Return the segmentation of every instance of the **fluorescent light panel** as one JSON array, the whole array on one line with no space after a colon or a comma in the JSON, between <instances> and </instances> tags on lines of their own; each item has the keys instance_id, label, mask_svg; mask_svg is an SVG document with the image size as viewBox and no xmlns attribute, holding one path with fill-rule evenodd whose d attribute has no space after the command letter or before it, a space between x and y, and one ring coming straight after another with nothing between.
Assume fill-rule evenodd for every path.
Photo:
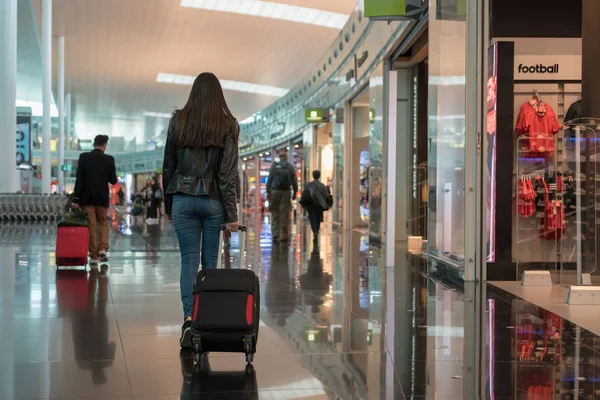
<instances>
[{"instance_id":1,"label":"fluorescent light panel","mask_svg":"<svg viewBox=\"0 0 600 400\"><path fill-rule=\"evenodd\" d=\"M320 26L329 28L342 29L350 16L344 14L303 7L258 0L181 0L181 7L193 8L225 12L276 19Z\"/></svg>"},{"instance_id":2,"label":"fluorescent light panel","mask_svg":"<svg viewBox=\"0 0 600 400\"><path fill-rule=\"evenodd\" d=\"M167 113L151 112L144 112L143 115L148 117L165 118L170 118L171 116L172 115Z\"/></svg>"},{"instance_id":3,"label":"fluorescent light panel","mask_svg":"<svg viewBox=\"0 0 600 400\"><path fill-rule=\"evenodd\" d=\"M258 84L220 79L221 87L226 90L258 94L276 97L281 97L288 93L288 89L281 88L263 85ZM177 84L191 86L196 78L196 76L183 75L166 73L158 73L156 80L159 83Z\"/></svg>"}]
</instances>

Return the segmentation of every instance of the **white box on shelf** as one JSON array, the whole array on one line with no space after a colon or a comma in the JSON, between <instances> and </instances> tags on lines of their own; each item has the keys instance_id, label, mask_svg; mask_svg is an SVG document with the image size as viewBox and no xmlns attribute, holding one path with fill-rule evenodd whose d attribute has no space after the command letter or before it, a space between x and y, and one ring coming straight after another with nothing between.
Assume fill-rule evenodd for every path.
<instances>
[{"instance_id":1,"label":"white box on shelf","mask_svg":"<svg viewBox=\"0 0 600 400\"><path fill-rule=\"evenodd\" d=\"M549 271L525 271L522 276L522 280L521 282L522 286L552 286L552 279L551 275Z\"/></svg>"},{"instance_id":2,"label":"white box on shelf","mask_svg":"<svg viewBox=\"0 0 600 400\"><path fill-rule=\"evenodd\" d=\"M566 301L567 304L572 305L600 305L600 286L570 286Z\"/></svg>"}]
</instances>

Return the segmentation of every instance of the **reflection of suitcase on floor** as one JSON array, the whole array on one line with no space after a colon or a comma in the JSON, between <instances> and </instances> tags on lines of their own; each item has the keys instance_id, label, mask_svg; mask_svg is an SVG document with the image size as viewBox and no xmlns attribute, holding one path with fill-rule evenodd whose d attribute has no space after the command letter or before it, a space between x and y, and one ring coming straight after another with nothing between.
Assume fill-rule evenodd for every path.
<instances>
[{"instance_id":1,"label":"reflection of suitcase on floor","mask_svg":"<svg viewBox=\"0 0 600 400\"><path fill-rule=\"evenodd\" d=\"M89 230L87 227L81 226L64 226L58 228L56 244L56 263L57 267L64 266L86 266L88 262Z\"/></svg>"},{"instance_id":2,"label":"reflection of suitcase on floor","mask_svg":"<svg viewBox=\"0 0 600 400\"><path fill-rule=\"evenodd\" d=\"M88 276L87 271L79 270L57 270L55 279L57 302L60 315L68 315L72 313L87 310L89 302L89 295Z\"/></svg>"},{"instance_id":3,"label":"reflection of suitcase on floor","mask_svg":"<svg viewBox=\"0 0 600 400\"><path fill-rule=\"evenodd\" d=\"M195 293L192 329L192 341L195 354L194 358L196 362L200 361L202 352L240 352L246 354L246 362L251 365L256 349L259 326L260 292L258 279L253 271L242 269L218 269L208 270L204 269L198 273L195 285ZM244 267L246 235L247 228L240 225L240 267ZM221 268L224 232L224 225L220 233L218 266Z\"/></svg>"},{"instance_id":4,"label":"reflection of suitcase on floor","mask_svg":"<svg viewBox=\"0 0 600 400\"><path fill-rule=\"evenodd\" d=\"M207 372L202 369L194 373L193 378L192 395L199 395L204 399L213 399L217 400L238 399L253 400L259 398L256 372L252 366L248 366L245 371L229 371Z\"/></svg>"}]
</instances>

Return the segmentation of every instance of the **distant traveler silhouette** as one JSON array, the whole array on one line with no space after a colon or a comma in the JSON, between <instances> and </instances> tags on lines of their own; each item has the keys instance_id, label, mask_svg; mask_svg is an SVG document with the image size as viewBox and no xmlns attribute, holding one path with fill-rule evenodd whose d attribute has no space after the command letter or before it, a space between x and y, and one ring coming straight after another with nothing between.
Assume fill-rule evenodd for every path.
<instances>
[{"instance_id":1,"label":"distant traveler silhouette","mask_svg":"<svg viewBox=\"0 0 600 400\"><path fill-rule=\"evenodd\" d=\"M323 219L323 212L329 210L333 203L333 199L329 188L320 182L321 173L319 170L315 170L312 175L314 180L306 184L299 203L307 210L312 229L314 236L314 240L315 244L318 244L318 237L320 230L320 226Z\"/></svg>"},{"instance_id":2,"label":"distant traveler silhouette","mask_svg":"<svg viewBox=\"0 0 600 400\"><path fill-rule=\"evenodd\" d=\"M296 170L293 165L288 162L288 155L285 151L279 154L280 162L274 162L270 169L267 184L267 193L270 203L270 207L272 222L272 238L273 242L286 241L289 239L289 233L291 205L291 200L295 200L298 189Z\"/></svg>"}]
</instances>

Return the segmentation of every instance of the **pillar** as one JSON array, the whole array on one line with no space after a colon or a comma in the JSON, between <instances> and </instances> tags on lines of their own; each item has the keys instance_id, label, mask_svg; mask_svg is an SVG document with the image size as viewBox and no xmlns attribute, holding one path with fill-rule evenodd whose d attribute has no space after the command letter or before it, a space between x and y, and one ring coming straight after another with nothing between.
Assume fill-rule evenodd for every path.
<instances>
[{"instance_id":1,"label":"pillar","mask_svg":"<svg viewBox=\"0 0 600 400\"><path fill-rule=\"evenodd\" d=\"M255 210L258 216L259 214L260 216L261 206L262 200L260 200L261 195L260 191L261 185L260 181L261 179L260 171L261 167L261 159L258 154L255 154L254 159L255 157L255 184L256 188L255 197Z\"/></svg>"},{"instance_id":2,"label":"pillar","mask_svg":"<svg viewBox=\"0 0 600 400\"><path fill-rule=\"evenodd\" d=\"M43 140L42 151L42 184L41 193L51 193L51 113L52 93L51 89L52 81L52 0L42 0L42 85L43 109L42 136Z\"/></svg>"},{"instance_id":3,"label":"pillar","mask_svg":"<svg viewBox=\"0 0 600 400\"><path fill-rule=\"evenodd\" d=\"M600 1L596 0L582 0L582 9L583 13L582 20L582 112L584 117L591 117L600 118L600 74L598 74L598 65L600 61L600 25L598 22L600 19Z\"/></svg>"},{"instance_id":4,"label":"pillar","mask_svg":"<svg viewBox=\"0 0 600 400\"><path fill-rule=\"evenodd\" d=\"M297 149L295 149L293 140L290 140L287 146L288 156L290 160L294 160L294 157L297 152Z\"/></svg>"},{"instance_id":5,"label":"pillar","mask_svg":"<svg viewBox=\"0 0 600 400\"><path fill-rule=\"evenodd\" d=\"M17 191L16 154L16 90L17 68L17 0L2 0L0 4L0 60L0 114L0 139L5 150L0 158L0 180L0 193Z\"/></svg>"},{"instance_id":6,"label":"pillar","mask_svg":"<svg viewBox=\"0 0 600 400\"><path fill-rule=\"evenodd\" d=\"M66 144L65 141L65 97L64 93L65 81L65 41L63 36L58 37L58 102L59 124L59 137L57 149L58 151L58 193L61 194L65 191L65 175L63 170L62 172L62 166L64 163L64 157Z\"/></svg>"},{"instance_id":7,"label":"pillar","mask_svg":"<svg viewBox=\"0 0 600 400\"><path fill-rule=\"evenodd\" d=\"M72 118L71 97L70 93L65 96L65 132L66 140L65 138L66 146L66 150L72 150Z\"/></svg>"}]
</instances>

